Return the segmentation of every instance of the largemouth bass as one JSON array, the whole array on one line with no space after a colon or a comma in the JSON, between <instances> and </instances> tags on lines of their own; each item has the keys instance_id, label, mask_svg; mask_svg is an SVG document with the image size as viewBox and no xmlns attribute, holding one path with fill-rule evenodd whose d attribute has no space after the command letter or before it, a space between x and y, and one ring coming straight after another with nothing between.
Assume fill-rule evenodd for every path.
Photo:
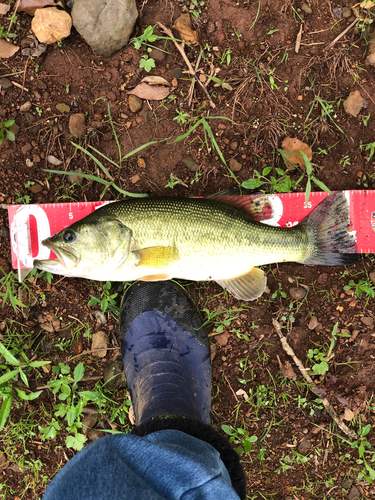
<instances>
[{"instance_id":1,"label":"largemouth bass","mask_svg":"<svg viewBox=\"0 0 375 500\"><path fill-rule=\"evenodd\" d=\"M106 205L42 242L57 255L57 259L35 260L34 267L56 274L105 281L128 281L137 280L152 281L176 278L201 281L214 280L240 300L255 300L265 291L266 277L263 271L255 266L288 261L317 265L347 265L357 260L354 235L347 231L350 225L348 203L343 193L333 193L324 200L299 224L292 228L272 227L255 221L251 214L235 206L212 199L179 198L171 197L130 199Z\"/></svg>"}]
</instances>

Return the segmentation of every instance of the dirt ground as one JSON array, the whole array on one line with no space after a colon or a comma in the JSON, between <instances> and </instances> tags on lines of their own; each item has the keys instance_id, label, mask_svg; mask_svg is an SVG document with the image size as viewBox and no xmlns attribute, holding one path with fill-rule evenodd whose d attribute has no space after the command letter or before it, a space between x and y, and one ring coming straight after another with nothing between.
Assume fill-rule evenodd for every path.
<instances>
[{"instance_id":1,"label":"dirt ground","mask_svg":"<svg viewBox=\"0 0 375 500\"><path fill-rule=\"evenodd\" d=\"M0 266L6 275L11 272L7 204L99 200L105 187L101 183L48 173L45 169L78 171L105 179L105 175L85 153L73 147L72 140L86 148L91 145L117 163L118 151L108 116L108 103L123 155L151 141L160 141L123 161L120 167L104 162L116 185L127 191L152 195L206 196L254 178L266 167L273 167L261 189L270 193L270 176L281 178L276 168L286 170L278 150L285 136L295 137L309 144L313 151L314 175L331 190L375 189L375 162L365 145L374 143L374 68L365 61L369 34L357 6L340 20L337 13L356 4L318 0L304 5L298 0L207 0L190 4L187 0L148 0L138 3L139 16L133 36L160 22L170 28L181 13L189 11L200 45L185 50L194 68L202 49L198 74L205 83L216 109L211 108L206 96L196 84L190 107L188 103L191 80L184 62L172 41L156 41L152 53L156 66L150 73L172 82L169 98L159 101L144 101L141 111L131 112L128 93L148 74L138 66L146 50L129 45L108 58L96 55L75 30L59 45L53 43L41 57L30 58L19 54L0 61L0 75L18 84L1 90L0 105L1 121L13 119L19 128L14 143L6 139L0 147ZM363 255L357 264L347 268L311 267L294 264L267 265L268 290L257 302L239 302L214 283L193 283L188 287L208 322L213 348L213 425L245 450L242 456L248 482L248 499L310 499L375 498L374 473L375 383L374 280L375 262L373 255ZM35 276L26 282L38 300L25 318L20 308L13 309L8 299L0 311L1 341L10 349L22 350L29 359L51 361L51 367L63 363L73 368L83 361L86 374L78 389L93 392L101 382L104 368L119 356L118 317L107 313L105 325L92 313L100 307L87 305L91 295L101 297L104 284L55 276L50 284ZM51 477L76 453L65 441L68 433L61 417L55 417L56 396L46 386L53 372L37 368L29 378L31 391L45 387L35 401L23 401L15 394L9 418L0 437L1 493L4 499L40 499ZM327 354L336 322L337 335L325 375L313 375L319 393L311 392L294 361L284 352L271 320L282 322L284 333L302 364L311 368L314 363L308 356L309 350ZM99 410L97 429L131 430L124 388L109 396L122 405L120 410L107 401ZM182 141L170 144L201 118L208 116L221 118L206 120L232 175L200 125ZM103 329L110 336L110 348L103 359L91 352L91 335ZM338 428L320 401L326 395L342 422L360 435L354 442ZM342 102L357 89L365 104L357 117L345 113ZM87 133L74 139L68 127L72 113L84 113ZM31 32L30 16L19 13L15 29L17 44ZM56 437L44 440L39 427L47 425L56 418L62 426ZM357 18L358 22L331 49L327 45ZM102 195L104 200L118 199L118 192L111 187ZM123 288L114 282L112 292L118 305ZM57 168L46 161L50 154L62 162ZM294 170L286 174L296 183L302 172ZM305 178L291 190L305 191ZM31 110L22 113L19 107L30 100ZM294 49L302 25L300 52ZM64 103L70 109L61 113L55 106ZM217 68L217 82L206 79ZM333 106L328 114L320 102ZM26 389L21 379L16 387Z\"/></svg>"}]
</instances>

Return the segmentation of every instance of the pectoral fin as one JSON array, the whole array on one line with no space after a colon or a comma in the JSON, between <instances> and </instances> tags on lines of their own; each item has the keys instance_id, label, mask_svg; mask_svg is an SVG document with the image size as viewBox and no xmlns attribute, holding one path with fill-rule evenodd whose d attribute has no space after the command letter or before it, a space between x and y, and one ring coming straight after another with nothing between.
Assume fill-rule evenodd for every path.
<instances>
[{"instance_id":1,"label":"pectoral fin","mask_svg":"<svg viewBox=\"0 0 375 500\"><path fill-rule=\"evenodd\" d=\"M261 269L253 267L247 274L233 279L217 281L221 286L232 294L238 299L249 301L255 300L262 295L266 287L267 281L265 274Z\"/></svg>"},{"instance_id":2,"label":"pectoral fin","mask_svg":"<svg viewBox=\"0 0 375 500\"><path fill-rule=\"evenodd\" d=\"M156 274L154 275L150 275L141 277L140 280L141 281L145 281L149 282L160 281L168 280L172 278L173 277L167 274Z\"/></svg>"},{"instance_id":3,"label":"pectoral fin","mask_svg":"<svg viewBox=\"0 0 375 500\"><path fill-rule=\"evenodd\" d=\"M139 259L137 266L150 267L156 269L162 269L167 267L176 262L179 258L179 253L178 249L174 247L170 247L156 246L137 250L133 252Z\"/></svg>"}]
</instances>

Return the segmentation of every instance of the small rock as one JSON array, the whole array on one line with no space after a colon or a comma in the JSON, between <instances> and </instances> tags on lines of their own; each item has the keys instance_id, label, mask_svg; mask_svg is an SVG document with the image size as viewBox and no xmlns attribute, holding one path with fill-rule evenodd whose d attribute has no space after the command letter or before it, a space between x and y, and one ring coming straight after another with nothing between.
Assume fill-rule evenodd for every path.
<instances>
[{"instance_id":1,"label":"small rock","mask_svg":"<svg viewBox=\"0 0 375 500\"><path fill-rule=\"evenodd\" d=\"M319 322L315 328L316 329L314 329L316 333L317 331L317 333L323 330L323 328L322 323Z\"/></svg>"},{"instance_id":2,"label":"small rock","mask_svg":"<svg viewBox=\"0 0 375 500\"><path fill-rule=\"evenodd\" d=\"M11 57L18 51L20 47L13 44L1 38L0 39L0 58L9 58Z\"/></svg>"},{"instance_id":3,"label":"small rock","mask_svg":"<svg viewBox=\"0 0 375 500\"><path fill-rule=\"evenodd\" d=\"M106 435L106 433L102 431L95 429L91 429L88 433L87 437L88 437L89 440L94 441Z\"/></svg>"},{"instance_id":4,"label":"small rock","mask_svg":"<svg viewBox=\"0 0 375 500\"><path fill-rule=\"evenodd\" d=\"M21 48L25 48L34 46L35 42L35 37L32 35L28 35L21 40L20 43Z\"/></svg>"},{"instance_id":5,"label":"small rock","mask_svg":"<svg viewBox=\"0 0 375 500\"><path fill-rule=\"evenodd\" d=\"M121 359L116 359L107 366L104 370L104 374L103 376L105 384L106 389L112 392L118 389L127 387L123 363Z\"/></svg>"},{"instance_id":6,"label":"small rock","mask_svg":"<svg viewBox=\"0 0 375 500\"><path fill-rule=\"evenodd\" d=\"M239 162L234 158L232 158L229 162L229 166L232 171L235 172L239 172L242 168L242 164Z\"/></svg>"},{"instance_id":7,"label":"small rock","mask_svg":"<svg viewBox=\"0 0 375 500\"><path fill-rule=\"evenodd\" d=\"M321 285L325 284L328 278L328 275L325 273L323 273L319 275L317 280L318 284L322 284Z\"/></svg>"},{"instance_id":8,"label":"small rock","mask_svg":"<svg viewBox=\"0 0 375 500\"><path fill-rule=\"evenodd\" d=\"M26 155L32 148L31 144L29 143L25 144L21 149L22 153Z\"/></svg>"},{"instance_id":9,"label":"small rock","mask_svg":"<svg viewBox=\"0 0 375 500\"><path fill-rule=\"evenodd\" d=\"M351 13L351 9L348 7L343 7L342 10L342 17L345 18L350 18L352 14Z\"/></svg>"},{"instance_id":10,"label":"small rock","mask_svg":"<svg viewBox=\"0 0 375 500\"><path fill-rule=\"evenodd\" d=\"M11 82L8 78L0 78L0 86L2 90L5 90L13 87L12 83Z\"/></svg>"},{"instance_id":11,"label":"small rock","mask_svg":"<svg viewBox=\"0 0 375 500\"><path fill-rule=\"evenodd\" d=\"M31 113L30 112L26 112L25 115L27 119L30 123L34 122L36 120L35 116Z\"/></svg>"},{"instance_id":12,"label":"small rock","mask_svg":"<svg viewBox=\"0 0 375 500\"><path fill-rule=\"evenodd\" d=\"M227 345L230 335L228 332L224 332L218 335L215 335L215 339L221 347Z\"/></svg>"},{"instance_id":13,"label":"small rock","mask_svg":"<svg viewBox=\"0 0 375 500\"><path fill-rule=\"evenodd\" d=\"M372 328L374 324L374 321L372 317L361 317L361 322L366 326L370 328Z\"/></svg>"},{"instance_id":14,"label":"small rock","mask_svg":"<svg viewBox=\"0 0 375 500\"><path fill-rule=\"evenodd\" d=\"M182 160L184 164L188 167L189 170L193 172L197 172L199 170L199 166L191 156L184 156Z\"/></svg>"},{"instance_id":15,"label":"small rock","mask_svg":"<svg viewBox=\"0 0 375 500\"><path fill-rule=\"evenodd\" d=\"M97 418L97 413L96 411L94 412L86 413L84 416L83 421L83 425L82 430L84 435L87 436L92 428L96 424Z\"/></svg>"},{"instance_id":16,"label":"small rock","mask_svg":"<svg viewBox=\"0 0 375 500\"><path fill-rule=\"evenodd\" d=\"M346 112L346 113L350 114L355 117L358 115L362 108L364 103L363 104L363 99L359 91L357 90L355 91L350 93L348 97L343 103L344 108Z\"/></svg>"},{"instance_id":17,"label":"small rock","mask_svg":"<svg viewBox=\"0 0 375 500\"><path fill-rule=\"evenodd\" d=\"M310 330L314 330L318 325L319 323L316 317L314 316L313 316L310 321L308 325L308 327Z\"/></svg>"},{"instance_id":18,"label":"small rock","mask_svg":"<svg viewBox=\"0 0 375 500\"><path fill-rule=\"evenodd\" d=\"M28 189L34 194L37 194L43 190L43 187L39 184L30 185Z\"/></svg>"},{"instance_id":19,"label":"small rock","mask_svg":"<svg viewBox=\"0 0 375 500\"><path fill-rule=\"evenodd\" d=\"M175 68L173 72L173 77L179 79L182 77L182 69L180 68Z\"/></svg>"},{"instance_id":20,"label":"small rock","mask_svg":"<svg viewBox=\"0 0 375 500\"><path fill-rule=\"evenodd\" d=\"M31 102L29 101L26 102L20 106L20 112L26 112L30 111L30 110L32 106Z\"/></svg>"},{"instance_id":21,"label":"small rock","mask_svg":"<svg viewBox=\"0 0 375 500\"><path fill-rule=\"evenodd\" d=\"M70 112L71 107L64 103L58 103L56 106L56 108L60 113L69 112Z\"/></svg>"},{"instance_id":22,"label":"small rock","mask_svg":"<svg viewBox=\"0 0 375 500\"><path fill-rule=\"evenodd\" d=\"M153 59L154 59L155 62L163 62L165 59L166 55L163 51L156 48L153 48L149 54L149 57Z\"/></svg>"},{"instance_id":23,"label":"small rock","mask_svg":"<svg viewBox=\"0 0 375 500\"><path fill-rule=\"evenodd\" d=\"M332 12L334 16L338 19L341 19L342 17L342 7L337 5L332 7Z\"/></svg>"},{"instance_id":24,"label":"small rock","mask_svg":"<svg viewBox=\"0 0 375 500\"><path fill-rule=\"evenodd\" d=\"M301 287L293 287L289 289L290 296L294 299L297 300L301 300L306 296L307 292L307 290Z\"/></svg>"},{"instance_id":25,"label":"small rock","mask_svg":"<svg viewBox=\"0 0 375 500\"><path fill-rule=\"evenodd\" d=\"M130 181L133 183L131 184L135 184L140 180L140 176L137 174L133 175L130 179Z\"/></svg>"},{"instance_id":26,"label":"small rock","mask_svg":"<svg viewBox=\"0 0 375 500\"><path fill-rule=\"evenodd\" d=\"M94 311L93 314L95 316L96 320L99 324L106 324L107 322L107 320L105 314L101 311Z\"/></svg>"},{"instance_id":27,"label":"small rock","mask_svg":"<svg viewBox=\"0 0 375 500\"><path fill-rule=\"evenodd\" d=\"M128 97L128 102L131 112L135 113L139 112L142 109L143 105L143 100L138 97L134 95L130 94Z\"/></svg>"},{"instance_id":28,"label":"small rock","mask_svg":"<svg viewBox=\"0 0 375 500\"><path fill-rule=\"evenodd\" d=\"M375 284L375 271L374 271L370 273L369 276L369 277L373 284Z\"/></svg>"},{"instance_id":29,"label":"small rock","mask_svg":"<svg viewBox=\"0 0 375 500\"><path fill-rule=\"evenodd\" d=\"M106 356L108 344L108 338L107 334L103 331L99 331L99 332L94 333L92 339L92 351L96 351L93 354L98 357L102 358Z\"/></svg>"},{"instance_id":30,"label":"small rock","mask_svg":"<svg viewBox=\"0 0 375 500\"><path fill-rule=\"evenodd\" d=\"M78 175L76 175L73 173L74 174L69 174L67 177L70 183L75 184L81 185L83 181L83 177ZM83 172L81 168L76 169L78 170L72 171L75 172L77 174L82 174Z\"/></svg>"},{"instance_id":31,"label":"small rock","mask_svg":"<svg viewBox=\"0 0 375 500\"><path fill-rule=\"evenodd\" d=\"M307 14L311 14L312 12L312 10L304 1L301 6L301 9Z\"/></svg>"},{"instance_id":32,"label":"small rock","mask_svg":"<svg viewBox=\"0 0 375 500\"><path fill-rule=\"evenodd\" d=\"M360 500L361 496L360 492L359 491L356 487L353 486L350 491L348 495L347 494L347 499L350 500Z\"/></svg>"},{"instance_id":33,"label":"small rock","mask_svg":"<svg viewBox=\"0 0 375 500\"><path fill-rule=\"evenodd\" d=\"M237 149L238 145L238 143L234 141L230 144L230 149L235 150Z\"/></svg>"},{"instance_id":34,"label":"small rock","mask_svg":"<svg viewBox=\"0 0 375 500\"><path fill-rule=\"evenodd\" d=\"M50 155L46 157L49 164L50 163L55 166L60 166L63 162L55 157L56 156Z\"/></svg>"},{"instance_id":35,"label":"small rock","mask_svg":"<svg viewBox=\"0 0 375 500\"><path fill-rule=\"evenodd\" d=\"M72 25L72 19L68 13L64 10L60 10L56 7L49 7L41 9L37 9L31 23L31 27L39 42L46 44L51 44L69 36Z\"/></svg>"},{"instance_id":36,"label":"small rock","mask_svg":"<svg viewBox=\"0 0 375 500\"><path fill-rule=\"evenodd\" d=\"M37 80L36 83L36 88L40 90L45 90L47 89L47 85L41 80Z\"/></svg>"},{"instance_id":37,"label":"small rock","mask_svg":"<svg viewBox=\"0 0 375 500\"><path fill-rule=\"evenodd\" d=\"M312 447L312 443L306 439L303 439L299 444L297 448L298 452L303 455L306 455Z\"/></svg>"},{"instance_id":38,"label":"small rock","mask_svg":"<svg viewBox=\"0 0 375 500\"><path fill-rule=\"evenodd\" d=\"M347 490L351 488L352 484L350 483L352 482L347 479L344 479L341 484L341 486L343 489L347 489Z\"/></svg>"},{"instance_id":39,"label":"small rock","mask_svg":"<svg viewBox=\"0 0 375 500\"><path fill-rule=\"evenodd\" d=\"M75 0L71 13L73 20L73 25L93 50L104 56L109 56L127 44L134 27L138 14L135 0L106 0L104 9L102 0Z\"/></svg>"},{"instance_id":40,"label":"small rock","mask_svg":"<svg viewBox=\"0 0 375 500\"><path fill-rule=\"evenodd\" d=\"M33 154L33 162L35 163L39 163L41 160L40 156L37 154Z\"/></svg>"},{"instance_id":41,"label":"small rock","mask_svg":"<svg viewBox=\"0 0 375 500\"><path fill-rule=\"evenodd\" d=\"M32 167L34 166L34 162L29 159L31 158L26 158L25 162L27 167L31 168Z\"/></svg>"},{"instance_id":42,"label":"small rock","mask_svg":"<svg viewBox=\"0 0 375 500\"><path fill-rule=\"evenodd\" d=\"M72 135L76 137L84 136L86 134L85 115L82 113L78 113L71 116L70 115L69 124L69 129Z\"/></svg>"}]
</instances>

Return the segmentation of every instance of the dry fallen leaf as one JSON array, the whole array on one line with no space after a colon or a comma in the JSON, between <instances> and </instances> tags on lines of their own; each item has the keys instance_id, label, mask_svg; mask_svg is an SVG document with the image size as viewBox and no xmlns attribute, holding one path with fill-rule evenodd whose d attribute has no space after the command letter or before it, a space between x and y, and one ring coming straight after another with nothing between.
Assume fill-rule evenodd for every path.
<instances>
[{"instance_id":1,"label":"dry fallen leaf","mask_svg":"<svg viewBox=\"0 0 375 500\"><path fill-rule=\"evenodd\" d=\"M5 4L1 3L0 6L0 15L4 15L7 14L10 8L10 5Z\"/></svg>"},{"instance_id":2,"label":"dry fallen leaf","mask_svg":"<svg viewBox=\"0 0 375 500\"><path fill-rule=\"evenodd\" d=\"M64 8L64 2L57 0L20 0L16 11L24 12L32 16L34 16L36 10L42 8L50 6L51 7L55 7L58 5Z\"/></svg>"},{"instance_id":3,"label":"dry fallen leaf","mask_svg":"<svg viewBox=\"0 0 375 500\"><path fill-rule=\"evenodd\" d=\"M354 413L350 408L345 408L344 414L340 416L340 420L342 420L351 421L354 417L355 414Z\"/></svg>"},{"instance_id":4,"label":"dry fallen leaf","mask_svg":"<svg viewBox=\"0 0 375 500\"><path fill-rule=\"evenodd\" d=\"M305 162L303 158L299 153L301 150L311 162L312 156L312 151L309 145L303 142L296 138L286 137L282 143L282 147L287 165L288 169L293 169L297 166L301 167L303 171L306 170ZM287 154L289 153L297 153L295 154Z\"/></svg>"},{"instance_id":5,"label":"dry fallen leaf","mask_svg":"<svg viewBox=\"0 0 375 500\"><path fill-rule=\"evenodd\" d=\"M297 378L297 377L289 361L287 361L286 360L285 365L280 364L280 369L284 377L292 380L296 380Z\"/></svg>"},{"instance_id":6,"label":"dry fallen leaf","mask_svg":"<svg viewBox=\"0 0 375 500\"><path fill-rule=\"evenodd\" d=\"M187 13L183 14L177 19L172 27L178 31L180 39L187 43L194 45L198 45L199 43L197 37L196 31L192 30L190 15Z\"/></svg>"},{"instance_id":7,"label":"dry fallen leaf","mask_svg":"<svg viewBox=\"0 0 375 500\"><path fill-rule=\"evenodd\" d=\"M169 88L165 86L155 85L149 85L146 83L141 83L135 87L132 91L128 92L128 94L132 94L142 99L153 100L161 100L165 98L169 95Z\"/></svg>"},{"instance_id":8,"label":"dry fallen leaf","mask_svg":"<svg viewBox=\"0 0 375 500\"><path fill-rule=\"evenodd\" d=\"M147 83L150 85L165 85L170 86L170 83L163 78L158 76L154 76L150 75L145 77L141 80L143 83Z\"/></svg>"},{"instance_id":9,"label":"dry fallen leaf","mask_svg":"<svg viewBox=\"0 0 375 500\"><path fill-rule=\"evenodd\" d=\"M369 9L374 6L374 4L373 0L366 0L361 2L360 7L364 9Z\"/></svg>"},{"instance_id":10,"label":"dry fallen leaf","mask_svg":"<svg viewBox=\"0 0 375 500\"><path fill-rule=\"evenodd\" d=\"M5 41L7 40L0 39L0 58L9 58L13 56L19 49L21 47L12 44L12 43Z\"/></svg>"}]
</instances>

